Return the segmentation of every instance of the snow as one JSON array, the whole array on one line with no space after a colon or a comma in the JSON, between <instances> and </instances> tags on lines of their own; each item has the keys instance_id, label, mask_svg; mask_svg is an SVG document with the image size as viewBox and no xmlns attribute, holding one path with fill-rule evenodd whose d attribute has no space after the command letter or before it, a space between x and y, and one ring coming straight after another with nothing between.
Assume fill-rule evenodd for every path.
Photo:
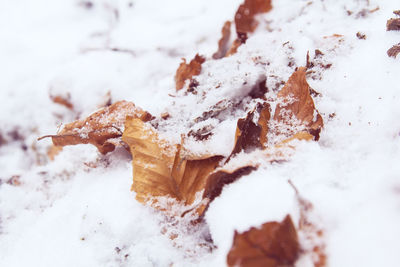
<instances>
[{"instance_id":1,"label":"snow","mask_svg":"<svg viewBox=\"0 0 400 267\"><path fill-rule=\"evenodd\" d=\"M400 110L399 59L388 58L385 51L400 40L400 32L385 32L386 20L395 16L391 11L399 9L398 1L327 0L323 1L273 1L272 11L258 16L260 23L256 31L234 56L212 61L211 56L216 50L221 28L225 21L233 18L235 10L242 1L180 0L125 1L97 0L87 9L83 1L20 0L0 2L0 97L3 101L0 110L0 134L6 144L0 143L0 266L171 266L224 266L235 230L241 232L271 220L280 221L289 213L296 222L299 210L289 179L296 186L301 195L313 204L313 221L323 228L329 266L398 266L399 259L400 215ZM67 146L52 162L45 156L51 140L35 141L39 136L55 133L60 125L89 115L104 103L109 91L113 102L125 99L155 115L168 111L172 118L159 125L162 137L178 143L183 132L209 127L214 135L202 143L189 138L184 143L195 154L217 154L227 156L232 149L237 118L243 117L256 103L246 96L252 85L266 76L268 87L274 89L267 96L271 101L296 67L305 66L307 50L313 60L315 48L323 52L322 64L332 64L331 68L313 67L315 73L306 78L311 87L322 95L313 99L325 122L319 142L299 142L289 161L282 163L262 163L258 170L225 187L221 195L211 203L205 219L216 248L211 252L198 248L198 240L207 229L194 229L190 233L184 231L186 221L169 222L158 212L137 202L131 190L132 173L129 153L122 148L102 157L92 145ZM190 60L198 52L208 58L199 77L198 95L176 92L173 77L182 57ZM227 103L241 103L238 109L229 108L217 118L208 118L195 122L202 114L223 99ZM49 95L70 95L74 107L72 111L51 101ZM182 235L174 242L161 232L166 228L172 233L183 231ZM297 263L297 267L311 267L310 259L305 258ZM13 185L7 182L15 174L21 185ZM361 17L360 11L375 9L379 5L379 10ZM357 31L366 34L366 41L356 38Z\"/></svg>"}]
</instances>

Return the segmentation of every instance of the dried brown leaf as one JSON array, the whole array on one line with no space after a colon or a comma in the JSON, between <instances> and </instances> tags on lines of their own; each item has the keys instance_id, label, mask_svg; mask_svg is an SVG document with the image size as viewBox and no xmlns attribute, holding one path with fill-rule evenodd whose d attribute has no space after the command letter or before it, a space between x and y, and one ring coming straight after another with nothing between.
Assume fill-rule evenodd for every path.
<instances>
[{"instance_id":1,"label":"dried brown leaf","mask_svg":"<svg viewBox=\"0 0 400 267\"><path fill-rule=\"evenodd\" d=\"M252 33L256 28L258 24L257 20L255 19L255 15L262 13L266 13L272 9L271 0L245 0L243 4L239 6L239 7L235 15L235 25L236 29L237 37L233 42L231 46L226 54L227 57L236 53L239 46L245 43L248 37L248 33Z\"/></svg>"},{"instance_id":2,"label":"dried brown leaf","mask_svg":"<svg viewBox=\"0 0 400 267\"><path fill-rule=\"evenodd\" d=\"M249 230L242 233L235 232L234 237L233 244L227 256L227 260L228 266L255 267L261 266L266 267L293 266L298 257L300 249L296 230L291 218L288 214L282 222L269 222L265 223L259 228L252 227Z\"/></svg>"},{"instance_id":3,"label":"dried brown leaf","mask_svg":"<svg viewBox=\"0 0 400 267\"><path fill-rule=\"evenodd\" d=\"M231 33L231 23L230 21L226 21L223 26L221 33L222 34L221 38L218 42L218 51L215 53L214 53L212 57L215 59L219 59L225 57L226 54L229 48L228 44L229 44L230 37Z\"/></svg>"},{"instance_id":4,"label":"dried brown leaf","mask_svg":"<svg viewBox=\"0 0 400 267\"><path fill-rule=\"evenodd\" d=\"M400 29L400 19L398 18L392 18L388 20L386 25L387 31L399 31Z\"/></svg>"},{"instance_id":5,"label":"dried brown leaf","mask_svg":"<svg viewBox=\"0 0 400 267\"><path fill-rule=\"evenodd\" d=\"M133 158L133 183L132 188L137 194L136 196L137 200L143 203L154 197L163 196L169 196L187 205L192 204L196 198L196 194L205 188L206 182L209 175L218 165L222 157L218 156L214 156L206 158L194 158L188 159L181 155L182 153L180 146L171 145L164 140L160 139L154 129L149 126L139 119L135 118L128 118L125 125L125 130L122 138L124 142L128 144Z\"/></svg>"},{"instance_id":6,"label":"dried brown leaf","mask_svg":"<svg viewBox=\"0 0 400 267\"><path fill-rule=\"evenodd\" d=\"M267 140L268 124L270 117L270 105L267 103L258 103L255 109L247 114L246 118L240 119L238 120L237 125L235 136L235 145L231 154L234 155L242 151L248 152L256 148L265 148L265 144ZM254 122L255 113L259 116L257 122Z\"/></svg>"},{"instance_id":7,"label":"dried brown leaf","mask_svg":"<svg viewBox=\"0 0 400 267\"><path fill-rule=\"evenodd\" d=\"M323 126L323 122L322 118L316 109L312 98L310 94L310 88L306 80L306 68L303 67L294 72L285 85L278 94L278 99L280 102L275 109L274 120L280 123L282 123L288 126L296 126L296 122L293 121L293 116L299 124L305 128L305 130L314 136L317 141L319 138L319 134ZM292 135L296 133L293 131Z\"/></svg>"},{"instance_id":8,"label":"dried brown leaf","mask_svg":"<svg viewBox=\"0 0 400 267\"><path fill-rule=\"evenodd\" d=\"M176 86L176 90L179 90L183 88L184 84L187 79L190 79L194 76L199 75L201 71L201 64L205 62L205 58L204 57L197 54L196 55L189 63L189 64L186 63L186 59L183 59L183 61L179 66L176 72L175 78Z\"/></svg>"},{"instance_id":9,"label":"dried brown leaf","mask_svg":"<svg viewBox=\"0 0 400 267\"><path fill-rule=\"evenodd\" d=\"M68 93L65 97L60 95L50 95L50 99L55 103L63 106L71 110L73 109L73 104L71 103L70 96Z\"/></svg>"},{"instance_id":10,"label":"dried brown leaf","mask_svg":"<svg viewBox=\"0 0 400 267\"><path fill-rule=\"evenodd\" d=\"M234 182L243 176L248 174L257 169L257 167L253 166L245 166L237 169L233 171L224 170L220 170L211 174L207 180L207 183L205 187L205 190L203 194L203 198L207 198L210 202L212 201L221 194L222 190L225 185L230 184Z\"/></svg>"},{"instance_id":11,"label":"dried brown leaf","mask_svg":"<svg viewBox=\"0 0 400 267\"><path fill-rule=\"evenodd\" d=\"M262 13L266 13L272 9L271 0L245 0L243 4L239 6L239 7L235 15L235 21L236 29L237 33L249 33L254 31L258 24L254 17L256 15Z\"/></svg>"},{"instance_id":12,"label":"dried brown leaf","mask_svg":"<svg viewBox=\"0 0 400 267\"><path fill-rule=\"evenodd\" d=\"M85 119L76 121L66 125L64 127L57 135L50 135L39 138L39 140L46 137L51 137L54 145L61 147L69 145L84 144L90 144L95 145L102 154L106 154L106 153L114 150L115 146L119 144L119 139L122 135L122 129L127 116L132 116L147 120L151 119L151 115L137 107L131 102L123 101L119 101L108 107L100 109Z\"/></svg>"},{"instance_id":13,"label":"dried brown leaf","mask_svg":"<svg viewBox=\"0 0 400 267\"><path fill-rule=\"evenodd\" d=\"M396 58L397 56L400 52L400 43L396 45L394 45L387 51L387 55L390 57L392 57Z\"/></svg>"},{"instance_id":14,"label":"dried brown leaf","mask_svg":"<svg viewBox=\"0 0 400 267\"><path fill-rule=\"evenodd\" d=\"M234 54L238 51L237 50L242 43L243 42L239 39L235 39L232 44L228 51L227 50L226 56L229 56Z\"/></svg>"}]
</instances>

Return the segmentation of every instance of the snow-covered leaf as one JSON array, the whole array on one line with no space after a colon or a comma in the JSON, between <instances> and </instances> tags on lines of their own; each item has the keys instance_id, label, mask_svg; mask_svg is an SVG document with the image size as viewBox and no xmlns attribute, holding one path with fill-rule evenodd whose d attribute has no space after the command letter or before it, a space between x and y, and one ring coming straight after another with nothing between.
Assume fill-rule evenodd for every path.
<instances>
[{"instance_id":1,"label":"snow-covered leaf","mask_svg":"<svg viewBox=\"0 0 400 267\"><path fill-rule=\"evenodd\" d=\"M282 222L278 222L274 221L265 223L258 228L253 227L242 233L235 232L232 247L227 256L227 260L228 266L254 267L257 266L271 267L288 266L293 266L299 255L300 249L296 230L291 218L288 214Z\"/></svg>"},{"instance_id":2,"label":"snow-covered leaf","mask_svg":"<svg viewBox=\"0 0 400 267\"><path fill-rule=\"evenodd\" d=\"M180 145L171 145L167 142L159 138L155 130L138 118L128 118L125 125L125 130L122 138L124 142L128 144L133 158L133 182L132 189L137 193L136 197L139 201L144 203L154 197L165 196L172 197L186 205L191 205L194 201L197 193L205 188L207 178L211 172L213 172L218 165L222 157L218 156L213 156L206 158L194 159L196 158L187 159L182 153Z\"/></svg>"},{"instance_id":3,"label":"snow-covered leaf","mask_svg":"<svg viewBox=\"0 0 400 267\"><path fill-rule=\"evenodd\" d=\"M191 78L201 73L201 64L205 62L205 58L204 57L197 54L196 55L189 63L189 64L186 63L186 59L183 59L176 72L175 78L176 86L176 90L178 90L182 89L184 85L186 80Z\"/></svg>"},{"instance_id":4,"label":"snow-covered leaf","mask_svg":"<svg viewBox=\"0 0 400 267\"><path fill-rule=\"evenodd\" d=\"M39 138L51 137L54 145L61 147L69 145L84 144L94 144L103 155L115 149L115 146L119 144L119 139L122 135L122 130L127 116L133 116L141 119L145 121L151 119L151 115L141 109L136 107L132 102L123 101L119 101L106 108L103 108L95 112L85 119L79 120L65 125L62 130L55 135L49 135Z\"/></svg>"}]
</instances>

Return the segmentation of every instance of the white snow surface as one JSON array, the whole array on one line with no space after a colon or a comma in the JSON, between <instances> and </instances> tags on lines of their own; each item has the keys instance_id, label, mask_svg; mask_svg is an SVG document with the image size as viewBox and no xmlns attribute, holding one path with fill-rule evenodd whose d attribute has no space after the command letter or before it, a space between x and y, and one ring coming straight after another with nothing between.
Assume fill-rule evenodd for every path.
<instances>
[{"instance_id":1,"label":"white snow surface","mask_svg":"<svg viewBox=\"0 0 400 267\"><path fill-rule=\"evenodd\" d=\"M273 0L271 12L257 16L261 24L234 56L218 60L210 59L215 51L223 22L233 19L240 0L130 0L96 0L92 1L62 0L11 1L3 0L0 6L0 118L0 266L224 266L235 230L241 232L269 221L280 221L289 213L296 222L299 216L299 209L290 179L302 196L313 204L313 221L324 230L328 266L397 267L400 263L400 77L400 59L388 58L386 50L400 42L400 32L386 32L386 20L395 16L392 11L400 8L398 0ZM60 125L88 115L105 103L109 91L113 102L125 99L157 116L167 110L172 118L159 124L160 136L178 143L182 133L208 125L214 134L204 143L189 139L185 143L194 153L229 155L232 148L237 120L253 107L255 102L245 97L251 88L260 79L266 76L271 98L298 66L305 66L307 50L313 59L315 48L323 52L321 64L332 64L330 68L315 67L307 79L311 87L322 95L313 99L325 122L319 142L300 142L289 161L282 163L264 163L255 171L224 188L221 195L211 203L205 219L216 248L211 252L197 245L201 229L187 232L185 222L170 223L160 213L135 201L135 193L131 191L132 173L129 153L122 148L103 156L91 145L66 146L53 162L46 159L51 140L36 141L39 136L55 133ZM174 75L182 57L190 60L197 52L207 57L200 75L197 95L175 91ZM193 121L221 100L231 103L243 102L240 109L232 110L218 119L211 118L198 122ZM49 95L69 95L74 111L52 102ZM163 231L167 226L181 234L173 242ZM312 266L309 259L302 259L295 266L304 267ZM356 32L364 33L367 40L357 39ZM20 184L9 182L13 176ZM374 13L365 12L378 8Z\"/></svg>"}]
</instances>

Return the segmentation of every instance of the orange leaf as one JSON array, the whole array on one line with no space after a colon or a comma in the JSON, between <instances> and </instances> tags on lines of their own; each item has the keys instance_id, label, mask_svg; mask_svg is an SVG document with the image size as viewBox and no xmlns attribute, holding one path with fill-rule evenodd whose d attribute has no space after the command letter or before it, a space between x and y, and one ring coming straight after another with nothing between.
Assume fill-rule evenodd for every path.
<instances>
[{"instance_id":1,"label":"orange leaf","mask_svg":"<svg viewBox=\"0 0 400 267\"><path fill-rule=\"evenodd\" d=\"M235 39L232 44L228 51L227 50L226 56L229 56L234 54L238 51L237 50L242 43L245 43L243 42L239 39Z\"/></svg>"},{"instance_id":2,"label":"orange leaf","mask_svg":"<svg viewBox=\"0 0 400 267\"><path fill-rule=\"evenodd\" d=\"M119 144L119 139L117 139L123 135L121 131L127 115L132 116L139 117L144 120L150 120L152 115L136 107L133 103L125 101L119 101L108 107L100 109L85 119L76 121L68 124L56 135L49 135L39 138L39 140L46 137L51 137L54 145L61 147L69 145L84 144L90 144L95 145L102 154L106 154L106 153L114 150L115 146Z\"/></svg>"},{"instance_id":3,"label":"orange leaf","mask_svg":"<svg viewBox=\"0 0 400 267\"><path fill-rule=\"evenodd\" d=\"M192 78L192 77L200 74L201 70L201 64L205 62L205 58L197 54L196 54L195 58L191 60L189 64L186 64L186 59L183 59L183 61L179 66L176 72L175 78L176 86L176 90L178 90L182 89L186 80Z\"/></svg>"},{"instance_id":4,"label":"orange leaf","mask_svg":"<svg viewBox=\"0 0 400 267\"><path fill-rule=\"evenodd\" d=\"M218 43L218 51L215 53L214 53L212 57L215 59L219 59L225 57L226 54L229 48L228 45L230 39L231 31L231 23L230 21L226 21L221 31L222 36Z\"/></svg>"},{"instance_id":5,"label":"orange leaf","mask_svg":"<svg viewBox=\"0 0 400 267\"><path fill-rule=\"evenodd\" d=\"M268 267L293 266L298 257L300 248L296 230L291 218L288 214L282 222L269 222L265 223L259 228L251 228L247 231L240 234L235 231L234 239L232 247L227 256L227 260L228 266L256 267L259 266Z\"/></svg>"},{"instance_id":6,"label":"orange leaf","mask_svg":"<svg viewBox=\"0 0 400 267\"><path fill-rule=\"evenodd\" d=\"M235 21L236 29L237 33L249 33L254 31L258 24L254 17L256 15L262 13L266 13L272 9L271 0L247 0L241 5L240 5L235 15Z\"/></svg>"},{"instance_id":7,"label":"orange leaf","mask_svg":"<svg viewBox=\"0 0 400 267\"><path fill-rule=\"evenodd\" d=\"M202 159L189 159L182 156L181 146L171 145L164 140L160 139L154 129L139 119L135 118L128 118L125 125L125 130L122 139L129 145L131 153L133 157L133 182L132 189L137 193L136 197L142 204L153 197L164 196L169 196L187 205L192 204L196 198L196 194L205 188L206 182L209 175L218 165L222 157L218 156L214 156Z\"/></svg>"},{"instance_id":8,"label":"orange leaf","mask_svg":"<svg viewBox=\"0 0 400 267\"><path fill-rule=\"evenodd\" d=\"M285 125L294 127L299 126L303 127L307 131L315 137L315 141L319 139L319 134L323 126L322 118L315 108L313 100L310 94L310 88L306 80L306 68L302 67L295 72L294 72L285 85L278 94L278 99L280 102L275 109L274 120ZM293 117L298 121L298 122L293 121ZM291 135L296 134L293 131Z\"/></svg>"},{"instance_id":9,"label":"orange leaf","mask_svg":"<svg viewBox=\"0 0 400 267\"><path fill-rule=\"evenodd\" d=\"M70 96L68 93L66 97L64 97L60 95L50 95L50 99L55 103L61 105L62 105L71 110L73 109L73 105L70 100Z\"/></svg>"}]
</instances>

